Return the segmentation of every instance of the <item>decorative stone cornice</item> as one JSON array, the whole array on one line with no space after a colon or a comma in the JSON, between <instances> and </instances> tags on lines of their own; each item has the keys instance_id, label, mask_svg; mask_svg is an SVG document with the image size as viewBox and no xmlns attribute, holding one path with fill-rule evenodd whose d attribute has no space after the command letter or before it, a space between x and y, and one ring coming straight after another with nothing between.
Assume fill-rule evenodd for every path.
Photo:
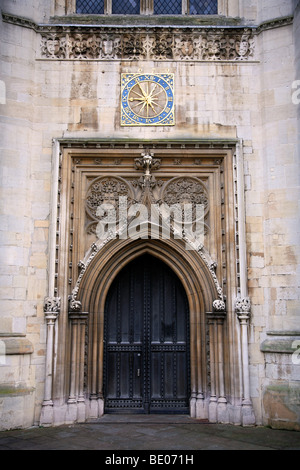
<instances>
[{"instance_id":1,"label":"decorative stone cornice","mask_svg":"<svg viewBox=\"0 0 300 470\"><path fill-rule=\"evenodd\" d=\"M276 18L262 22L258 25L247 25L236 20L234 24L227 19L226 24L222 22L218 24L209 25L207 21L203 24L188 21L186 16L180 25L178 21L174 24L161 25L152 23L146 24L142 17L138 17L142 20L126 26L117 25L112 22L101 21L101 16L97 16L94 24L80 22L80 19L76 21L68 21L68 17L54 17L52 23L37 23L30 19L4 12L2 12L2 16L3 22L17 25L17 26L29 28L39 33L46 32L55 32L59 30L64 31L75 31L82 32L89 29L100 30L101 28L107 31L121 30L122 29L139 30L143 29L159 31L160 29L168 30L175 29L184 31L185 30L230 30L247 28L251 28L254 34L259 34L264 31L270 29L287 26L293 23L294 16L290 15ZM107 20L107 15L104 19Z\"/></svg>"},{"instance_id":2,"label":"decorative stone cornice","mask_svg":"<svg viewBox=\"0 0 300 470\"><path fill-rule=\"evenodd\" d=\"M149 25L138 24L122 26L109 24L105 25L100 23L94 24L38 24L29 19L2 12L3 22L31 29L41 36L40 48L37 52L38 59L55 60L135 60L139 61L148 60L201 61L210 61L217 62L221 61L240 62L255 60L255 36L266 30L282 27L292 24L293 16L278 18L264 22L257 26L241 24L233 25L214 25L210 26L193 24L175 25Z\"/></svg>"},{"instance_id":3,"label":"decorative stone cornice","mask_svg":"<svg viewBox=\"0 0 300 470\"><path fill-rule=\"evenodd\" d=\"M294 18L292 14L291 16L281 17L266 21L262 23L258 26L256 28L256 34L260 34L264 31L277 28L280 27L284 27L289 25L293 23Z\"/></svg>"},{"instance_id":4,"label":"decorative stone cornice","mask_svg":"<svg viewBox=\"0 0 300 470\"><path fill-rule=\"evenodd\" d=\"M210 26L193 24L173 25L163 25L141 24L125 25L101 24L101 17L97 18L98 24L38 24L29 19L2 12L2 17L4 22L31 29L41 35L40 47L37 53L38 59L55 60L138 60L211 61L215 62L222 61L239 62L255 60L255 36L266 30L290 25L293 21L293 16L278 18L264 22L257 26L241 24L237 25L214 25Z\"/></svg>"}]
</instances>

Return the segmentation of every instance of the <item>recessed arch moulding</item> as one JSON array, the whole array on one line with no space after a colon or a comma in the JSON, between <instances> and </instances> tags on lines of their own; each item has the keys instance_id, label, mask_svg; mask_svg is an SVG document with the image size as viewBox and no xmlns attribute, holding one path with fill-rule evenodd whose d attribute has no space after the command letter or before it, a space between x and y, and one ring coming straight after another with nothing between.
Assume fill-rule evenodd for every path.
<instances>
[{"instance_id":1,"label":"recessed arch moulding","mask_svg":"<svg viewBox=\"0 0 300 470\"><path fill-rule=\"evenodd\" d=\"M184 288L188 299L190 319L190 413L192 417L217 422L241 424L253 424L253 415L245 368L239 318L236 311L236 302L246 290L241 285L239 250L241 231L239 216L238 179L239 142L200 142L115 143L102 141L87 143L61 141L54 144L54 161L56 180L53 184L52 231L52 256L50 260L50 273L49 296L45 302L45 315L48 331L45 398L42 408L41 425L80 422L101 417L104 412L103 380L104 311L107 294L114 279L128 263L144 254L149 254L165 263L174 271ZM125 237L121 221L104 240L97 239L97 219L93 204L107 199L114 204L121 191L126 194L126 183L130 188L134 204L142 203L147 208L167 197L166 189L175 186L176 204L190 203L190 207L195 208L195 201L205 202L203 243L191 238L189 230L183 230L180 238L173 224L168 238L158 231L153 238L153 227L157 229L157 218L140 225L135 237ZM59 307L52 316L51 311L53 304ZM121 180L126 182L125 186L119 184Z\"/></svg>"}]
</instances>

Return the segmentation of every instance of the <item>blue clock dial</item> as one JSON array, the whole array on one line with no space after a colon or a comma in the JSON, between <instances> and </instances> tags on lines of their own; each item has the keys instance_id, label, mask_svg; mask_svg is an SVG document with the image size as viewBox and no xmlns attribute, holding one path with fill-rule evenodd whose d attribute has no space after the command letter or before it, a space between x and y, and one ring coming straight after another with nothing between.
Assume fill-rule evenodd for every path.
<instances>
[{"instance_id":1,"label":"blue clock dial","mask_svg":"<svg viewBox=\"0 0 300 470\"><path fill-rule=\"evenodd\" d=\"M147 125L151 126L164 125L175 125L174 112L174 74L122 74L121 120L122 126L140 126Z\"/></svg>"}]
</instances>

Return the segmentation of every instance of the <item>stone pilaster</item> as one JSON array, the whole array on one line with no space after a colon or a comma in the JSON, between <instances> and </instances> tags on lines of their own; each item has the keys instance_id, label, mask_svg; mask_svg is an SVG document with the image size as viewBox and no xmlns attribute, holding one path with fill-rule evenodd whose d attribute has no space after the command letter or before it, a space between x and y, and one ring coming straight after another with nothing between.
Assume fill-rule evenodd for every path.
<instances>
[{"instance_id":1,"label":"stone pilaster","mask_svg":"<svg viewBox=\"0 0 300 470\"><path fill-rule=\"evenodd\" d=\"M60 312L60 297L46 297L44 304L44 312L47 325L47 336L46 359L46 368L45 381L44 400L42 406L41 417L40 421L42 425L52 425L53 421L53 403L52 399L53 379L54 348L55 324Z\"/></svg>"},{"instance_id":2,"label":"stone pilaster","mask_svg":"<svg viewBox=\"0 0 300 470\"><path fill-rule=\"evenodd\" d=\"M68 404L68 420L80 422L84 422L86 417L85 408L84 385L84 370L85 348L85 336L88 313L84 312L81 312L81 303L71 298L69 300L69 316L71 328L71 349L70 384Z\"/></svg>"},{"instance_id":3,"label":"stone pilaster","mask_svg":"<svg viewBox=\"0 0 300 470\"><path fill-rule=\"evenodd\" d=\"M247 426L255 425L255 418L252 406L252 402L250 396L250 384L249 361L248 338L248 328L250 320L251 310L251 304L250 300L247 296L246 298L238 298L235 305L237 316L240 322L241 332L241 343L242 365L243 387L242 412L242 425Z\"/></svg>"},{"instance_id":4,"label":"stone pilaster","mask_svg":"<svg viewBox=\"0 0 300 470\"><path fill-rule=\"evenodd\" d=\"M228 422L227 401L225 391L224 368L224 321L226 317L226 306L224 300L219 299L213 302L213 312L207 313L209 327L210 341L210 357L211 379L211 393L209 407L209 421L212 422L224 423Z\"/></svg>"}]
</instances>

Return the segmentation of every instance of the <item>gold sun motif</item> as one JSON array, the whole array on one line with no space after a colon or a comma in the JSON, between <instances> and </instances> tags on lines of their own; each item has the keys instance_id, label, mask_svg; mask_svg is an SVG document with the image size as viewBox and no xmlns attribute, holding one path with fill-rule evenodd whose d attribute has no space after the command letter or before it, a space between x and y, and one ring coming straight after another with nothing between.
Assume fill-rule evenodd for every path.
<instances>
[{"instance_id":1,"label":"gold sun motif","mask_svg":"<svg viewBox=\"0 0 300 470\"><path fill-rule=\"evenodd\" d=\"M167 95L163 87L158 84L151 81L146 81L142 84L138 82L131 90L129 96L129 105L133 112L138 115L142 117L150 118L155 116L161 113L165 108L167 104Z\"/></svg>"}]
</instances>

